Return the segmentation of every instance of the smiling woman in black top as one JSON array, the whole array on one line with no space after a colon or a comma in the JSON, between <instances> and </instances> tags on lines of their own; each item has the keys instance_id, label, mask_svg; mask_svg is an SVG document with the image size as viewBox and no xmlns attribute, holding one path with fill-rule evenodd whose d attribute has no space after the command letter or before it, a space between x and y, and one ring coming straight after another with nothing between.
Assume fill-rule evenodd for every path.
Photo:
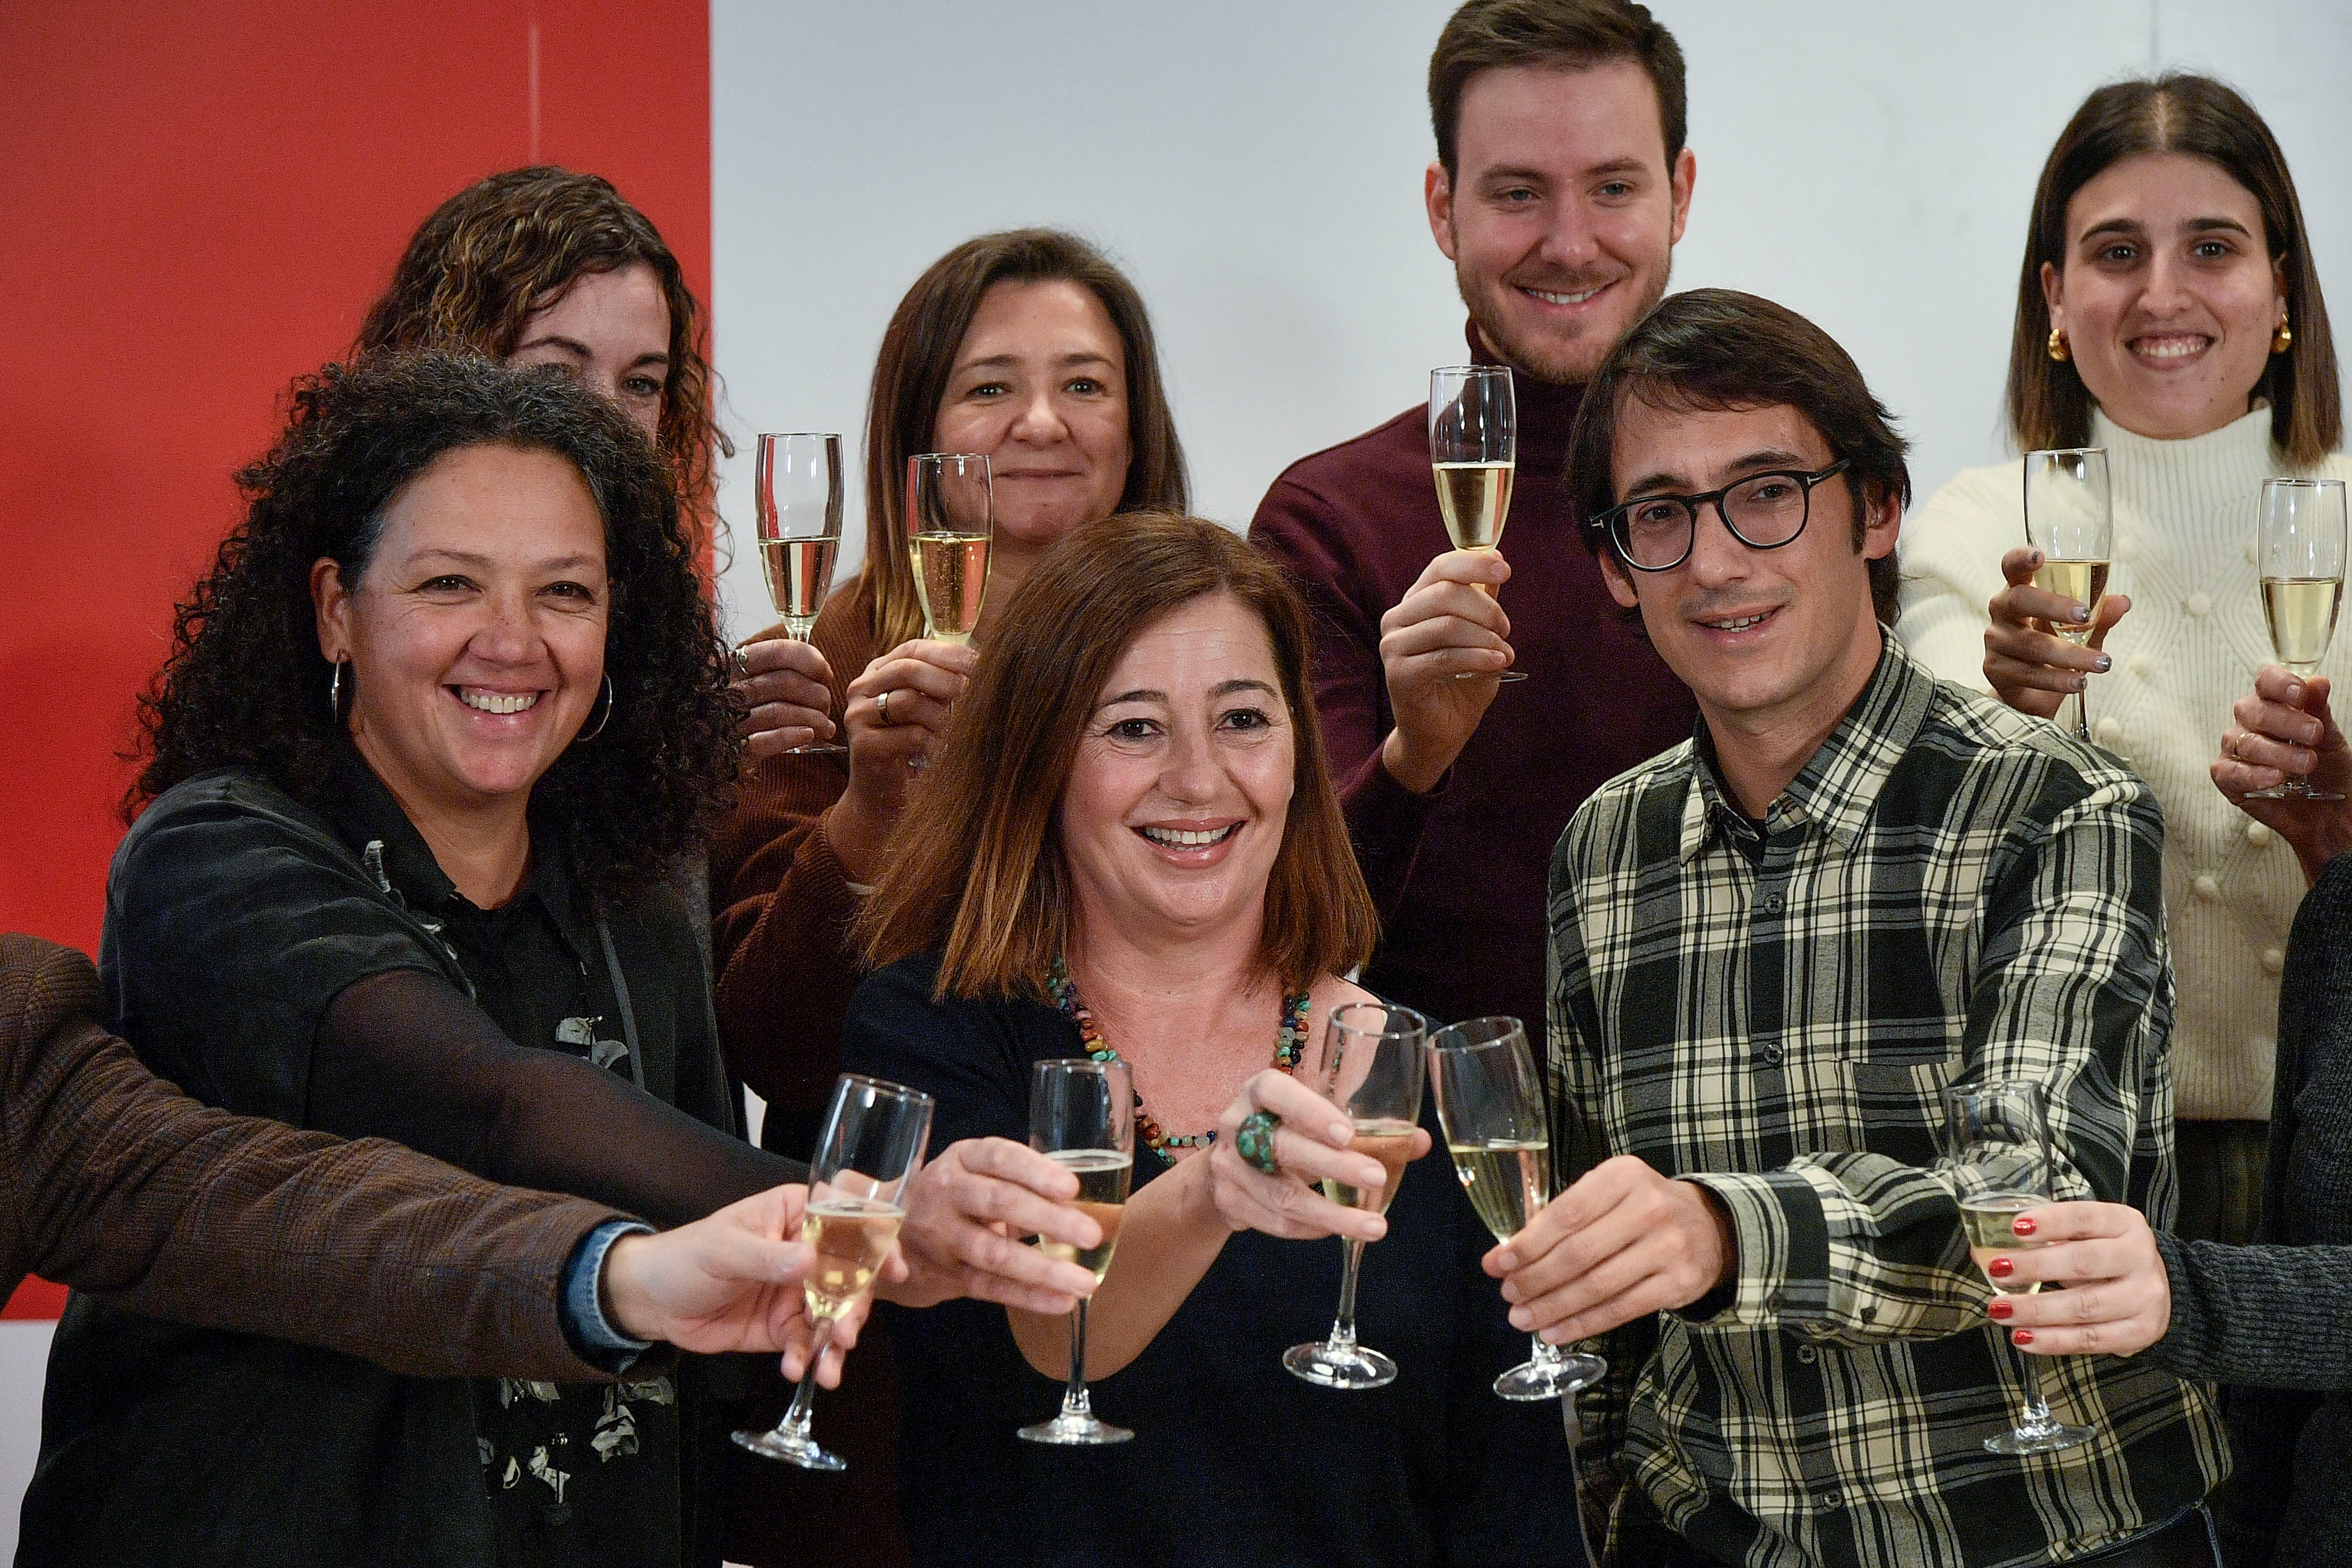
<instances>
[{"instance_id":1,"label":"smiling woman in black top","mask_svg":"<svg viewBox=\"0 0 2352 1568\"><path fill-rule=\"evenodd\" d=\"M890 1320L902 1385L908 1536L919 1563L1523 1564L1580 1562L1568 1456L1558 1407L1506 1405L1489 1385L1524 1349L1476 1260L1490 1243L1448 1169L1428 1158L1408 1166L1387 1221L1317 1196L1318 1177L1376 1187L1384 1172L1348 1145L1349 1119L1288 1073L1303 1040L1364 991L1342 977L1370 948L1372 914L1328 775L1307 690L1307 613L1279 570L1227 530L1200 519L1135 514L1086 526L1055 544L1012 598L903 820L864 918L871 975L846 1018L844 1064L923 1088L938 1099L935 1137L1023 1136L1034 1061L1112 1052L1130 1065L1139 1099L1133 1190L1088 1327L1095 1408L1137 1436L1114 1448L1062 1448L1019 1442L1014 1428L1051 1414L1069 1354L1066 1320L965 1303ZM1364 1334L1401 1364L1395 1383L1370 1393L1319 1390L1284 1371L1282 1351L1327 1329L1340 1262L1335 1234L1369 1239L1360 1304ZM1234 1141L1241 1121L1262 1109L1281 1115L1273 1175L1243 1162Z\"/></svg>"},{"instance_id":2,"label":"smiling woman in black top","mask_svg":"<svg viewBox=\"0 0 2352 1568\"><path fill-rule=\"evenodd\" d=\"M474 359L419 354L327 372L299 390L293 423L268 460L242 476L253 506L180 618L178 644L149 709L153 758L139 786L146 803L111 869L101 962L110 1020L153 1070L224 1108L347 1134L385 1134L497 1180L592 1197L667 1225L804 1174L739 1141L693 925L668 873L716 810L738 754L719 643L661 461L619 411L580 390ZM614 1387L403 1379L348 1358L266 1339L176 1328L77 1299L54 1342L39 1467L24 1511L36 1560L219 1563L655 1563L712 1560L691 1474L703 1446L693 1376L652 1364ZM936 1299L952 1265L908 1281L916 1299Z\"/></svg>"}]
</instances>

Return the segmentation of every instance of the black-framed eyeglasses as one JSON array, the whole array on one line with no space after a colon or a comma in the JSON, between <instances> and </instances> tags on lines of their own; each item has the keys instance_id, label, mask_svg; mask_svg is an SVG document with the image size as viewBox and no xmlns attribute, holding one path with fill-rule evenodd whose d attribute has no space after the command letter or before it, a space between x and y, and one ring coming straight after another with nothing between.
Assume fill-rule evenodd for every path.
<instances>
[{"instance_id":1,"label":"black-framed eyeglasses","mask_svg":"<svg viewBox=\"0 0 2352 1568\"><path fill-rule=\"evenodd\" d=\"M1841 459L1818 471L1774 470L1748 476L1724 488L1702 494L1643 496L1598 514L1590 520L1594 527L1606 528L1622 559L1633 569L1650 572L1665 571L1681 564L1692 551L1699 511L1711 503L1732 537L1752 549L1768 549L1788 545L1801 534L1809 519L1811 489L1848 469L1851 459Z\"/></svg>"}]
</instances>

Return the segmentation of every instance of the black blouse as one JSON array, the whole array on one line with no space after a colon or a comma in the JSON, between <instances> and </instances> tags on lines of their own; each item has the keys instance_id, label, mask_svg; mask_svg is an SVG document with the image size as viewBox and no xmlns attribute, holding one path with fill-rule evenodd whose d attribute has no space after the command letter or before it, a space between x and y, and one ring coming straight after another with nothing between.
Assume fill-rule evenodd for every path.
<instances>
[{"instance_id":1,"label":"black blouse","mask_svg":"<svg viewBox=\"0 0 2352 1568\"><path fill-rule=\"evenodd\" d=\"M1400 1364L1396 1382L1368 1393L1324 1390L1293 1377L1279 1363L1286 1347L1326 1335L1339 1298L1341 1243L1286 1241L1239 1231L1158 1336L1129 1367L1090 1385L1096 1414L1136 1432L1133 1442L1100 1448L1053 1448L1019 1441L1016 1427L1051 1416L1062 1388L1022 1359L1002 1307L962 1300L915 1313L885 1307L904 1398L902 1499L917 1562L1196 1565L1575 1564L1584 1562L1560 1406L1507 1404L1491 1391L1494 1377L1527 1356L1528 1338L1510 1329L1497 1286L1475 1261L1492 1244L1441 1154L1407 1167L1382 1240L1366 1249L1358 1296L1360 1336ZM988 1134L1025 1142L1031 1064L1084 1053L1076 1030L1050 1006L1022 1000L930 1001L937 957L911 959L869 977L846 1017L844 1066L927 1091L938 1099L930 1148ZM1172 1167L1139 1150L1138 1187Z\"/></svg>"},{"instance_id":2,"label":"black blouse","mask_svg":"<svg viewBox=\"0 0 2352 1568\"><path fill-rule=\"evenodd\" d=\"M499 911L478 910L457 893L387 789L351 754L323 810L302 805L255 774L232 770L189 780L153 802L119 849L110 876L100 971L110 1019L149 1066L210 1104L351 1135L389 1135L495 1179L575 1192L674 1223L803 1173L738 1141L689 912L667 887L600 913L582 895L552 836L537 833L524 887ZM398 1378L368 1364L283 1342L166 1325L77 1297L52 1347L40 1466L25 1504L25 1540L63 1560L288 1564L401 1562L471 1564L677 1563L700 1523L682 1508L679 1382L657 1366L615 1386Z\"/></svg>"}]
</instances>

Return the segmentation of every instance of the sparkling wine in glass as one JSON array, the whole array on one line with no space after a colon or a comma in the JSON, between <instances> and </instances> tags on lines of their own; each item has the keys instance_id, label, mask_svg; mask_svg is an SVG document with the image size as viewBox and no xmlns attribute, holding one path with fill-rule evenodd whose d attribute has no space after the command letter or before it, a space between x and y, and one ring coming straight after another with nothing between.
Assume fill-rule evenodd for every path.
<instances>
[{"instance_id":1,"label":"sparkling wine in glass","mask_svg":"<svg viewBox=\"0 0 2352 1568\"><path fill-rule=\"evenodd\" d=\"M1987 1265L2002 1253L2031 1249L2044 1243L2015 1236L2011 1223L2019 1212L2052 1202L2052 1160L2043 1090L2038 1082L2021 1081L1952 1087L1945 1091L1949 1151L1961 1183L1960 1215L1971 1258L1995 1291L2004 1293L2034 1294L2039 1285L2013 1285L1992 1276ZM2040 1393L2035 1358L2019 1351L2023 1365L2026 1406L2012 1430L1984 1440L1984 1448L2004 1456L2053 1452L2074 1447L2095 1436L2091 1428L2058 1422Z\"/></svg>"},{"instance_id":2,"label":"sparkling wine in glass","mask_svg":"<svg viewBox=\"0 0 2352 1568\"><path fill-rule=\"evenodd\" d=\"M2112 497L2106 452L2102 447L2035 451L2025 455L2023 497L2027 543L2042 553L2045 561L2036 573L2034 586L2077 601L2095 618L2109 576L2113 530ZM2072 643L2087 644L2092 623L2055 622L2048 629ZM2075 737L2089 740L2085 691L2074 694Z\"/></svg>"},{"instance_id":3,"label":"sparkling wine in glass","mask_svg":"<svg viewBox=\"0 0 2352 1568\"><path fill-rule=\"evenodd\" d=\"M2263 607L2273 649L2281 664L2298 677L2315 675L2331 643L2343 591L2347 541L2347 489L2342 481L2274 478L2264 481L2261 497L2258 547ZM2291 777L2272 789L2249 792L2248 799L2342 800L2341 792L2313 789L2305 779Z\"/></svg>"},{"instance_id":4,"label":"sparkling wine in glass","mask_svg":"<svg viewBox=\"0 0 2352 1568\"><path fill-rule=\"evenodd\" d=\"M1081 1249L1064 1243L1040 1242L1045 1251L1090 1270L1099 1282L1110 1266L1131 1181L1135 1095L1129 1067L1122 1061L1057 1058L1034 1064L1030 1108L1030 1145L1071 1172L1080 1183L1076 1206L1096 1220L1103 1237L1098 1246ZM1130 1440L1133 1431L1105 1423L1092 1414L1085 1374L1087 1300L1081 1298L1072 1311L1070 1373L1060 1410L1051 1420L1018 1429L1024 1440L1056 1445L1108 1445Z\"/></svg>"},{"instance_id":5,"label":"sparkling wine in glass","mask_svg":"<svg viewBox=\"0 0 2352 1568\"><path fill-rule=\"evenodd\" d=\"M987 580L992 527L992 491L988 457L972 454L922 454L908 458L907 529L911 563L929 638L967 645L980 619Z\"/></svg>"},{"instance_id":6,"label":"sparkling wine in glass","mask_svg":"<svg viewBox=\"0 0 2352 1568\"><path fill-rule=\"evenodd\" d=\"M1517 1019L1493 1016L1439 1030L1428 1041L1428 1070L1439 1117L1455 1170L1477 1215L1500 1243L1519 1233L1552 1195L1549 1127L1544 1099L1523 1027ZM1530 1358L1496 1377L1494 1392L1507 1400L1531 1402L1561 1397L1597 1382L1608 1370L1604 1358L1590 1354L1566 1354L1535 1335Z\"/></svg>"},{"instance_id":7,"label":"sparkling wine in glass","mask_svg":"<svg viewBox=\"0 0 2352 1568\"><path fill-rule=\"evenodd\" d=\"M1440 366L1432 371L1428 418L1429 446L1441 514L1456 549L1493 553L1498 547L1509 509L1516 467L1516 408L1512 371L1505 365ZM1507 682L1526 679L1523 671L1506 670L1496 678ZM1465 671L1457 679L1482 678Z\"/></svg>"},{"instance_id":8,"label":"sparkling wine in glass","mask_svg":"<svg viewBox=\"0 0 2352 1568\"><path fill-rule=\"evenodd\" d=\"M829 590L841 538L844 485L838 434L793 433L759 434L755 469L755 501L758 543L771 600L790 637L805 642ZM791 749L787 754L845 753L845 744L814 743Z\"/></svg>"},{"instance_id":9,"label":"sparkling wine in glass","mask_svg":"<svg viewBox=\"0 0 2352 1568\"><path fill-rule=\"evenodd\" d=\"M804 1306L814 1329L808 1366L789 1408L772 1430L736 1430L733 1442L753 1452L814 1470L839 1471L845 1462L816 1443L809 1432L817 1367L837 1322L869 1294L905 1217L905 1190L919 1166L935 1105L929 1095L883 1081L846 1072L838 1079L818 1140L803 1223L803 1240L814 1248L816 1259L804 1282Z\"/></svg>"},{"instance_id":10,"label":"sparkling wine in glass","mask_svg":"<svg viewBox=\"0 0 2352 1568\"><path fill-rule=\"evenodd\" d=\"M1419 1122L1425 1071L1423 1047L1427 1025L1420 1013L1378 1002L1347 1004L1333 1011L1318 1053L1301 1065L1300 1079L1349 1114L1354 1129L1349 1148L1379 1161L1386 1179L1379 1191L1326 1179L1321 1186L1333 1203L1385 1214L1398 1189ZM1285 1354L1283 1364L1296 1375L1324 1386L1352 1389L1379 1387L1394 1380L1398 1368L1390 1357L1358 1343L1355 1321L1357 1288L1364 1241L1347 1239L1341 1293L1335 1322L1326 1341L1297 1345Z\"/></svg>"}]
</instances>

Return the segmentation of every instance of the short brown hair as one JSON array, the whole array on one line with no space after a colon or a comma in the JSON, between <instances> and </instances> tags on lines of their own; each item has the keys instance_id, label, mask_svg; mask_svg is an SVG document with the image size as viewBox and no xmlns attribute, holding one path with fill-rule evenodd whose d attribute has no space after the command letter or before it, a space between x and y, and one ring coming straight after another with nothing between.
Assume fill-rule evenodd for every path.
<instances>
[{"instance_id":1,"label":"short brown hair","mask_svg":"<svg viewBox=\"0 0 2352 1568\"><path fill-rule=\"evenodd\" d=\"M715 422L701 313L677 258L650 221L600 176L537 165L490 175L446 200L418 228L397 267L391 285L367 313L352 353L359 358L389 350L468 349L501 361L514 350L528 318L581 277L644 263L656 275L669 315L669 365L656 437L688 507L699 513L709 505L715 457L733 449Z\"/></svg>"},{"instance_id":2,"label":"short brown hair","mask_svg":"<svg viewBox=\"0 0 2352 1568\"><path fill-rule=\"evenodd\" d=\"M1599 554L1615 548L1597 518L1614 506L1613 444L1621 408L1636 397L1654 407L1722 410L1790 406L1811 421L1836 458L1847 460L1856 549L1864 541L1872 495L1892 496L1906 508L1913 495L1904 441L1847 352L1819 327L1784 306L1738 291L1707 288L1668 296L1610 352L1586 392L1570 438L1567 482L1588 546ZM1875 617L1892 626L1900 579L1893 553L1868 564Z\"/></svg>"},{"instance_id":3,"label":"short brown hair","mask_svg":"<svg viewBox=\"0 0 2352 1568\"><path fill-rule=\"evenodd\" d=\"M1280 849L1268 882L1260 957L1266 970L1291 989L1364 963L1376 937L1377 915L1353 853L1328 767L1309 689L1311 634L1304 603L1279 568L1230 531L1202 519L1161 513L1124 514L1077 528L1054 545L1023 581L953 711L940 747L919 779L859 923L866 960L876 968L934 948L943 949L937 996L1039 995L1067 941L1072 915L1070 875L1057 840L1060 803L1086 725L1122 653L1149 624L1202 597L1230 592L1262 618L1271 641L1295 738L1295 783Z\"/></svg>"},{"instance_id":4,"label":"short brown hair","mask_svg":"<svg viewBox=\"0 0 2352 1568\"><path fill-rule=\"evenodd\" d=\"M1450 182L1457 174L1456 137L1462 99L1473 77L1492 68L1531 67L1578 69L1621 58L1637 62L1650 78L1658 98L1666 168L1670 173L1685 143L1687 110L1684 59L1675 38L1644 5L1625 0L1470 0L1454 14L1442 32L1428 68L1428 94L1439 160Z\"/></svg>"},{"instance_id":5,"label":"short brown hair","mask_svg":"<svg viewBox=\"0 0 2352 1568\"><path fill-rule=\"evenodd\" d=\"M2286 308L2294 340L2286 353L2273 356L2254 391L2271 403L2272 440L2298 465L2310 468L2339 445L2342 438L2341 387L2326 306L2296 191L2282 151L2263 119L2239 93L2208 77L2178 73L2116 82L2090 93L2061 133L2046 162L2036 190L2021 270L2006 397L2012 433L2021 451L2081 446L2088 442L2092 400L2076 370L2048 357L2050 320L2040 273L2044 263L2065 269L2067 206L2081 188L2116 162L2148 152L2179 152L2208 159L2252 194L2260 206L2269 256L2285 260Z\"/></svg>"},{"instance_id":6,"label":"short brown hair","mask_svg":"<svg viewBox=\"0 0 2352 1568\"><path fill-rule=\"evenodd\" d=\"M998 282L1070 282L1087 287L1099 299L1124 344L1131 457L1118 507L1183 512L1190 505L1184 465L1147 310L1135 286L1095 246L1074 235L1052 229L1030 228L982 235L959 246L932 264L902 298L885 332L874 373L867 413L866 505L867 526L864 572L872 588L877 648L886 649L922 633L923 621L903 531L906 459L934 448L933 433L957 352L988 288Z\"/></svg>"}]
</instances>

